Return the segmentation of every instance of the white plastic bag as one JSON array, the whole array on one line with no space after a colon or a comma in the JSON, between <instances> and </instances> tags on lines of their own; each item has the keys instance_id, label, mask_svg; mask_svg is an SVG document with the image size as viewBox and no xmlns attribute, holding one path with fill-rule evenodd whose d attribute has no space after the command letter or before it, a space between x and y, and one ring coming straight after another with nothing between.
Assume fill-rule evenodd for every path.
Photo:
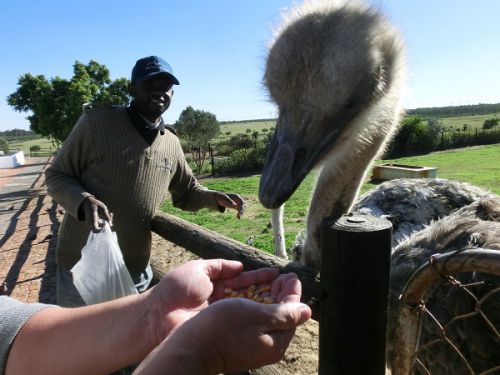
<instances>
[{"instance_id":1,"label":"white plastic bag","mask_svg":"<svg viewBox=\"0 0 500 375\"><path fill-rule=\"evenodd\" d=\"M82 257L74 266L71 270L73 277L73 282L84 301L88 305L94 304L111 300L132 294L137 294L137 290L125 265L121 251L118 244L116 233L111 231L110 225L106 221L104 229L97 233L90 232L87 243L82 250Z\"/></svg>"}]
</instances>

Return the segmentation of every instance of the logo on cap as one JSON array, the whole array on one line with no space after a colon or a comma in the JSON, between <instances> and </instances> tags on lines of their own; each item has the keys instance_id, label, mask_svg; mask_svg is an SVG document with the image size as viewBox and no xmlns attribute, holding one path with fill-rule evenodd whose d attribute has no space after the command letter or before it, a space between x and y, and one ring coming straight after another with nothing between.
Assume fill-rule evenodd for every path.
<instances>
[{"instance_id":1,"label":"logo on cap","mask_svg":"<svg viewBox=\"0 0 500 375\"><path fill-rule=\"evenodd\" d=\"M158 75L165 75L171 79L174 84L178 85L179 83L178 79L173 75L173 71L170 65L165 61L159 57L155 56L150 56L137 60L137 61L132 71L131 79L132 83L143 81Z\"/></svg>"}]
</instances>

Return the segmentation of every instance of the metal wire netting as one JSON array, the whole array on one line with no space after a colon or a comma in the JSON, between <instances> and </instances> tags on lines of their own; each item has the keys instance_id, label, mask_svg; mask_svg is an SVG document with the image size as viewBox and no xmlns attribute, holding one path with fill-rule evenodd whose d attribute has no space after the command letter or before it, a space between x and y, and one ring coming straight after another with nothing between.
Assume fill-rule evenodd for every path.
<instances>
[{"instance_id":1,"label":"metal wire netting","mask_svg":"<svg viewBox=\"0 0 500 375\"><path fill-rule=\"evenodd\" d=\"M401 296L400 312L394 333L394 354L391 366L393 375L406 375L410 374L429 375L456 374L485 375L500 374L500 251L479 249L434 256L412 276Z\"/></svg>"}]
</instances>

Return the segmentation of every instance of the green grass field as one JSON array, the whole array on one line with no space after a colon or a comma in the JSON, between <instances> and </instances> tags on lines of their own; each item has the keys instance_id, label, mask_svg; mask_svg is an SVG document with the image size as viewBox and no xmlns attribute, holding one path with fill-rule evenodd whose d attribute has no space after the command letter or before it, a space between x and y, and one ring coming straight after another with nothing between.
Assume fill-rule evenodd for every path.
<instances>
[{"instance_id":1,"label":"green grass field","mask_svg":"<svg viewBox=\"0 0 500 375\"><path fill-rule=\"evenodd\" d=\"M17 150L22 150L26 156L30 156L30 147L37 145L43 149L47 149L51 147L54 148L51 141L49 139L42 137L38 137L40 138L21 141L15 139L9 140L7 137L7 141L9 145L9 149L12 151Z\"/></svg>"},{"instance_id":2,"label":"green grass field","mask_svg":"<svg viewBox=\"0 0 500 375\"><path fill-rule=\"evenodd\" d=\"M161 207L164 211L175 215L242 242L246 242L251 237L253 241L253 246L269 252L273 252L273 243L271 230L267 228L270 221L270 212L259 204L257 195L260 175L240 178L228 178L202 179L204 186L222 191L239 193L244 197L247 203L247 208L242 220L237 220L232 212L223 214L207 210L202 210L196 213L189 213L173 208L169 200ZM398 163L423 166L431 166L438 167L438 177L465 181L486 188L500 195L500 144L495 145L471 147L463 149L432 153L427 155L393 160L381 160L376 163ZM286 204L285 219L286 242L288 248L294 243L296 234L305 227L305 220L308 206L317 172L312 172ZM221 129L222 134L230 130L231 136L240 133L246 134L246 129L258 130L262 134L262 128L268 129L275 126L275 121L247 121L249 122L222 124ZM485 119L493 118L494 114L489 115L451 117L439 119L447 126L454 126L462 128L463 124L468 124L481 127ZM21 149L29 157L29 148L34 145L38 145L42 148L48 148L52 146L50 140L43 138L33 140L9 142L11 149ZM361 194L376 186L368 181L362 187Z\"/></svg>"},{"instance_id":3,"label":"green grass field","mask_svg":"<svg viewBox=\"0 0 500 375\"><path fill-rule=\"evenodd\" d=\"M261 137L264 134L263 129L267 129L274 128L276 124L276 121L267 120L269 121L251 121L232 123L227 123L220 125L221 132L218 139L222 140L238 134L247 134L247 129L251 129L253 133L253 131L258 131ZM229 135L225 134L230 131Z\"/></svg>"},{"instance_id":4,"label":"green grass field","mask_svg":"<svg viewBox=\"0 0 500 375\"><path fill-rule=\"evenodd\" d=\"M466 125L468 130L476 130L474 129L482 130L482 127L485 120L495 118L500 118L500 113L494 113L496 114L478 115L461 116L451 117L443 117L438 119L442 125L446 129L463 129L464 125Z\"/></svg>"},{"instance_id":5,"label":"green grass field","mask_svg":"<svg viewBox=\"0 0 500 375\"><path fill-rule=\"evenodd\" d=\"M249 238L253 238L253 246L262 250L270 252L274 252L272 233L268 226L271 219L270 212L259 203L258 196L259 175L241 178L227 178L203 179L201 183L209 188L227 192L235 192L241 194L247 202L247 209L241 220L236 219L231 211L223 214L204 209L196 213L187 213L173 207L169 200L163 204L162 210L242 242L246 242ZM399 163L420 166L429 166L438 167L438 177L469 182L500 194L500 144L485 146L480 146L434 153L422 156L392 160L381 160L376 163ZM294 242L296 234L305 227L305 220L308 206L317 172L313 172L305 180L286 204L285 213L285 220L286 244L289 249ZM362 189L362 193L376 186L367 180Z\"/></svg>"},{"instance_id":6,"label":"green grass field","mask_svg":"<svg viewBox=\"0 0 500 375\"><path fill-rule=\"evenodd\" d=\"M217 140L224 140L238 134L247 134L247 129L259 132L259 138L263 137L265 133L261 130L267 129L268 131L276 126L276 120L270 120L264 121L258 120L249 120L249 121L229 123L224 123L219 126L221 131ZM438 119L444 128L451 130L460 129L461 131L466 124L469 131L474 131L477 127L480 131L485 120L493 118L500 117L500 113L492 113L494 114L482 115L459 116L453 117L443 117ZM29 148L34 145L38 145L42 148L48 148L52 146L50 140L41 137L35 140L23 141L11 140L7 139L11 148L14 149L20 149L24 151L26 155L29 155ZM225 134L229 132L231 133L229 135Z\"/></svg>"},{"instance_id":7,"label":"green grass field","mask_svg":"<svg viewBox=\"0 0 500 375\"><path fill-rule=\"evenodd\" d=\"M452 130L458 129L462 130L465 124L467 125L467 129L472 131L476 129L481 130L485 120L500 117L500 113L491 113L493 114L479 115L466 115L450 117L443 117L437 118L444 128ZM267 120L269 121L252 121L233 123L226 123L221 125L221 134L219 138L223 139L227 137L224 133L231 132L230 137L239 133L245 134L247 129L258 130L262 135L262 129L268 129L276 126L276 121Z\"/></svg>"}]
</instances>

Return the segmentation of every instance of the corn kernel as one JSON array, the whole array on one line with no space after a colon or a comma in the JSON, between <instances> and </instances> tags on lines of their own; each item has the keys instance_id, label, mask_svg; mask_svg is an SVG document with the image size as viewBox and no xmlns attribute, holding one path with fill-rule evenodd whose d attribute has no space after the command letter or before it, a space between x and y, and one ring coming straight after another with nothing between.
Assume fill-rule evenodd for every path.
<instances>
[{"instance_id":1,"label":"corn kernel","mask_svg":"<svg viewBox=\"0 0 500 375\"><path fill-rule=\"evenodd\" d=\"M263 299L263 303L266 304L272 304L274 301L272 297L264 297Z\"/></svg>"},{"instance_id":2,"label":"corn kernel","mask_svg":"<svg viewBox=\"0 0 500 375\"><path fill-rule=\"evenodd\" d=\"M246 290L242 290L236 291L231 288L225 288L224 291L226 295L226 298L245 298L261 303L271 304L274 303L273 298L268 296L270 294L268 293L271 289L271 286L268 284L264 284L259 287L252 284ZM263 297L261 293L265 293Z\"/></svg>"},{"instance_id":3,"label":"corn kernel","mask_svg":"<svg viewBox=\"0 0 500 375\"><path fill-rule=\"evenodd\" d=\"M267 284L263 285L259 288L260 293L261 292L271 291L269 290L271 290L271 286Z\"/></svg>"}]
</instances>

